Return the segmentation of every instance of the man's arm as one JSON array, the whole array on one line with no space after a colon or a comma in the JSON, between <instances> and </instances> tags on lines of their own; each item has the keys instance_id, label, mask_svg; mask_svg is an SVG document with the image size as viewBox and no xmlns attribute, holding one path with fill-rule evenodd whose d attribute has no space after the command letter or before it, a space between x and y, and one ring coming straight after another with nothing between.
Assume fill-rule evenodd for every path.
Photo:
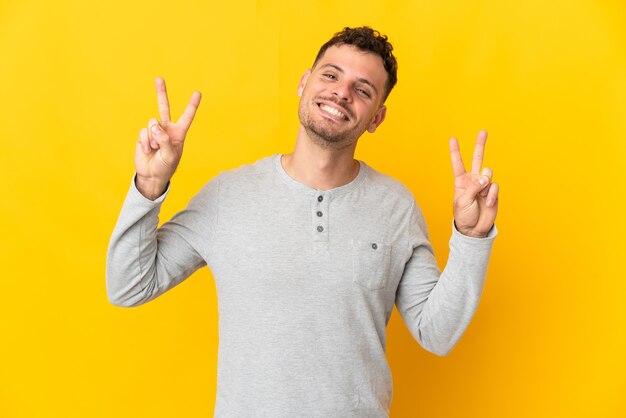
<instances>
[{"instance_id":1,"label":"man's arm","mask_svg":"<svg viewBox=\"0 0 626 418\"><path fill-rule=\"evenodd\" d=\"M493 172L489 167L481 170L487 134L483 129L478 135L473 155L471 171L467 172L463 163L458 143L454 136L450 141L450 152L455 184L453 233L450 242L450 252L444 272L440 273L429 241L425 220L417 204L413 202L409 227L409 243L412 256L406 265L396 297L396 306L415 339L426 349L436 354L445 355L454 347L466 329L477 308L484 284L491 249L497 230L494 224L498 208L498 184L492 182Z\"/></svg>"},{"instance_id":2,"label":"man's arm","mask_svg":"<svg viewBox=\"0 0 626 418\"><path fill-rule=\"evenodd\" d=\"M413 254L407 263L396 294L396 306L405 323L416 341L427 350L441 356L448 354L457 343L465 331L476 311L484 285L491 248L497 232L495 225L485 238L474 238L463 235L452 224L453 232L449 242L450 251L446 267L440 272L429 240L425 220L418 206L414 203L411 214L409 244Z\"/></svg>"},{"instance_id":3,"label":"man's arm","mask_svg":"<svg viewBox=\"0 0 626 418\"><path fill-rule=\"evenodd\" d=\"M215 180L208 183L189 203L187 207L158 228L160 208L169 190L155 200L151 200L142 195L136 187L135 176L132 182L110 240L107 253L106 272L107 295L112 304L127 307L140 305L153 299L180 283L198 269L206 265L205 255L217 222L217 197L219 182Z\"/></svg>"},{"instance_id":4,"label":"man's arm","mask_svg":"<svg viewBox=\"0 0 626 418\"><path fill-rule=\"evenodd\" d=\"M155 81L161 123L154 118L149 120L148 127L141 129L135 149L134 159L136 171L108 247L106 272L108 297L112 304L123 306L135 306L151 300L182 281L194 271L204 265L202 236L198 232L211 227L212 222L199 203L210 193L201 193L192 200L187 208L157 230L160 207L169 189L170 181L180 161L186 136L197 110L201 97L200 92L194 92L184 112L176 122L170 121L170 110L165 81L159 76Z\"/></svg>"}]
</instances>

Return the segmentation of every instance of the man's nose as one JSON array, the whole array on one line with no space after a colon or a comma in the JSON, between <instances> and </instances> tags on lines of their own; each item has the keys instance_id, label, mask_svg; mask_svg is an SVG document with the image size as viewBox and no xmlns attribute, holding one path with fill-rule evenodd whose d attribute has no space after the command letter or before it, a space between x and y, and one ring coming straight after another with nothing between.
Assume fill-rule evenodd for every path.
<instances>
[{"instance_id":1,"label":"man's nose","mask_svg":"<svg viewBox=\"0 0 626 418\"><path fill-rule=\"evenodd\" d=\"M346 83L341 83L341 82L335 84L333 90L333 94L339 99L343 101L350 102L351 100L351 91L350 86Z\"/></svg>"}]
</instances>

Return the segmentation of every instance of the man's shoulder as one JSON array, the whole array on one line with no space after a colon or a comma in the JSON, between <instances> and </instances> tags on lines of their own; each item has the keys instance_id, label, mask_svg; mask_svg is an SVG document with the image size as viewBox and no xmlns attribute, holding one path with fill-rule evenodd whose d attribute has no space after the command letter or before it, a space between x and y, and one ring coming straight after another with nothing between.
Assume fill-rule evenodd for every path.
<instances>
[{"instance_id":1,"label":"man's shoulder","mask_svg":"<svg viewBox=\"0 0 626 418\"><path fill-rule=\"evenodd\" d=\"M198 194L203 195L208 195L218 193L223 194L227 190L233 190L235 194L249 192L250 186L254 190L262 186L265 181L266 183L273 168L275 155L271 155L262 158L250 163L245 163L234 168L222 171L206 182Z\"/></svg>"},{"instance_id":2,"label":"man's shoulder","mask_svg":"<svg viewBox=\"0 0 626 418\"><path fill-rule=\"evenodd\" d=\"M414 199L413 193L400 181L393 177L377 170L365 162L368 173L367 177L368 187L369 188L377 193L383 194L387 196L394 196L394 197L410 204Z\"/></svg>"},{"instance_id":3,"label":"man's shoulder","mask_svg":"<svg viewBox=\"0 0 626 418\"><path fill-rule=\"evenodd\" d=\"M244 179L248 177L256 177L271 172L274 168L274 159L276 158L276 154L267 156L250 163L245 163L234 168L221 172L217 177L222 181L235 181L239 179Z\"/></svg>"},{"instance_id":4,"label":"man's shoulder","mask_svg":"<svg viewBox=\"0 0 626 418\"><path fill-rule=\"evenodd\" d=\"M265 183L272 181L272 174L275 162L276 154L267 156L250 163L245 163L234 168L222 171L209 182L214 183L219 183L224 188L236 190L242 188L252 188L257 189L266 185Z\"/></svg>"}]
</instances>

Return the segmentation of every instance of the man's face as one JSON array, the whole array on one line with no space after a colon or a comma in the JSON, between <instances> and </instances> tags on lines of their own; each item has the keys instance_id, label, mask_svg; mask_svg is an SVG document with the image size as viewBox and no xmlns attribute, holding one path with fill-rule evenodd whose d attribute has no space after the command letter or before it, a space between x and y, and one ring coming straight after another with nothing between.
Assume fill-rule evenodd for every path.
<instances>
[{"instance_id":1,"label":"man's face","mask_svg":"<svg viewBox=\"0 0 626 418\"><path fill-rule=\"evenodd\" d=\"M378 125L384 120L386 107L382 105L387 75L381 56L362 51L351 45L330 46L313 68L303 75L298 90L300 98L299 113L300 122L311 139L323 146L339 149L354 144L365 131L374 132Z\"/></svg>"}]
</instances>

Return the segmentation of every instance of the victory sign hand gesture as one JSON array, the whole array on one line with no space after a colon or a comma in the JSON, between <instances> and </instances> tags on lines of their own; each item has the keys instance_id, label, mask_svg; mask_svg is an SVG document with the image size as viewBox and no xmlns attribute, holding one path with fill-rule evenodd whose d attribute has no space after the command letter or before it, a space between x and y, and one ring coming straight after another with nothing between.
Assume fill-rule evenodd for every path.
<instances>
[{"instance_id":1,"label":"victory sign hand gesture","mask_svg":"<svg viewBox=\"0 0 626 418\"><path fill-rule=\"evenodd\" d=\"M157 93L159 115L161 119L160 124L155 118L151 118L148 123L148 127L141 129L137 143L134 160L137 174L137 188L147 198L153 200L160 196L165 190L181 159L185 137L190 127L201 99L201 93L197 91L194 92L184 112L176 122L170 121L170 109L164 78L158 77L155 81Z\"/></svg>"},{"instance_id":2,"label":"victory sign hand gesture","mask_svg":"<svg viewBox=\"0 0 626 418\"><path fill-rule=\"evenodd\" d=\"M457 139L453 137L450 140L450 146L452 165L455 179L454 208L454 216L456 228L465 235L481 238L486 237L494 224L498 207L498 184L491 182L493 175L492 170L486 167L481 171L485 146L487 135L487 131L479 131L474 151L471 172L466 172L461 156Z\"/></svg>"}]
</instances>

